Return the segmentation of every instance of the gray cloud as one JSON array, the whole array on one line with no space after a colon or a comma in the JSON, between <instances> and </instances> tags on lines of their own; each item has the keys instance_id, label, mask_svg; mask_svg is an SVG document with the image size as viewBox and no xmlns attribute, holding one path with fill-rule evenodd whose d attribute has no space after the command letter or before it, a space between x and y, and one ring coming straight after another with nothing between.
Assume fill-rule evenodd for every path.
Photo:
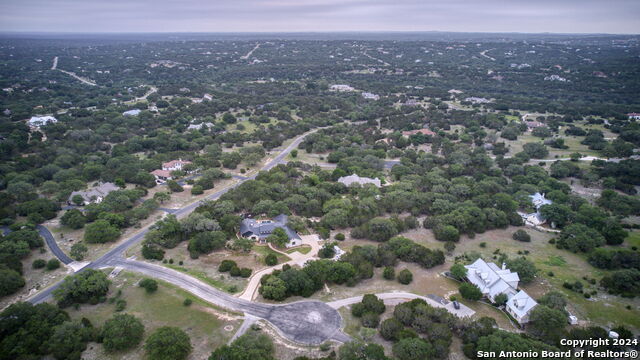
<instances>
[{"instance_id":1,"label":"gray cloud","mask_svg":"<svg viewBox=\"0 0 640 360\"><path fill-rule=\"evenodd\" d=\"M640 11L640 1L632 0L395 0L145 0L0 0L0 31L102 32L243 32L266 31L445 31L506 32L640 33L640 22L636 18Z\"/></svg>"}]
</instances>

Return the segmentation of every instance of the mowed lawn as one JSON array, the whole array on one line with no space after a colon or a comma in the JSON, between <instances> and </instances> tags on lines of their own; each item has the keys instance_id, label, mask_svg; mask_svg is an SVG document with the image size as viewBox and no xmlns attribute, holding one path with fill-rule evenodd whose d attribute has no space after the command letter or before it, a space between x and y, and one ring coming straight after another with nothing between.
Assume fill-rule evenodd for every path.
<instances>
[{"instance_id":1,"label":"mowed lawn","mask_svg":"<svg viewBox=\"0 0 640 360\"><path fill-rule=\"evenodd\" d=\"M119 289L123 292L119 298L126 300L127 305L123 313L131 314L142 320L145 327L145 339L155 329L162 326L173 326L182 329L190 336L192 345L194 350L192 354L193 358L206 358L216 348L224 344L231 338L242 322L238 314L232 314L207 303L192 295L172 285L160 281L157 292L150 294L136 284L142 277L134 273L121 272L112 282L109 297L115 297ZM87 318L97 327L101 325L115 314L115 304L107 302L96 305L82 305L79 310L74 310L72 307L65 309L73 319ZM92 343L83 355L83 359L136 359L144 357L144 352L141 346L128 352L111 354L105 353L101 345ZM183 301L188 297L194 302L189 306L184 306Z\"/></svg>"}]
</instances>

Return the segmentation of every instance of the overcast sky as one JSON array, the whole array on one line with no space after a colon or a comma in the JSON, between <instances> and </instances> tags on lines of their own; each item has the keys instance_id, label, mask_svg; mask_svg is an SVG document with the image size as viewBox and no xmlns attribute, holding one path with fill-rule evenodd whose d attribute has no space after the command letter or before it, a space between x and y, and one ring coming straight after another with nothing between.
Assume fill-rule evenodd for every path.
<instances>
[{"instance_id":1,"label":"overcast sky","mask_svg":"<svg viewBox=\"0 0 640 360\"><path fill-rule=\"evenodd\" d=\"M0 0L0 31L91 32L279 32L342 31L447 31L470 32L551 32L574 33L640 33L640 0Z\"/></svg>"}]
</instances>

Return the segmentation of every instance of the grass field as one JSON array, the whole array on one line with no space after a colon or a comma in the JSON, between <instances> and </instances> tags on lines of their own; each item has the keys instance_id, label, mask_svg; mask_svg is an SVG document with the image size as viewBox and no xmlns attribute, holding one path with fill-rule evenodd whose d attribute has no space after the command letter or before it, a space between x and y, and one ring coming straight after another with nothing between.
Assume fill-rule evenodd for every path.
<instances>
[{"instance_id":1,"label":"grass field","mask_svg":"<svg viewBox=\"0 0 640 360\"><path fill-rule=\"evenodd\" d=\"M630 232L628 237L625 240L625 244L626 244L631 247L635 247L640 248L640 232L638 231L633 231L631 232Z\"/></svg>"},{"instance_id":2,"label":"grass field","mask_svg":"<svg viewBox=\"0 0 640 360\"><path fill-rule=\"evenodd\" d=\"M303 254L307 254L312 250L311 246L307 245L302 245L295 248L289 249L285 251L286 253L290 254L296 252L302 253Z\"/></svg>"},{"instance_id":3,"label":"grass field","mask_svg":"<svg viewBox=\"0 0 640 360\"><path fill-rule=\"evenodd\" d=\"M174 326L180 328L189 334L193 348L192 358L206 358L212 350L226 343L233 335L240 325L242 320L235 314L230 314L187 293L167 283L159 282L158 290L154 293L148 294L136 284L142 278L134 273L121 272L113 281L109 296L113 297L119 289L123 292L120 298L128 302L124 312L133 315L142 320L145 327L145 338L155 329L162 326ZM107 302L99 305L83 305L77 310L70 308L66 309L73 319L87 318L96 326L100 326L115 314L115 305ZM83 359L133 359L144 358L142 347L123 353L106 354L100 344L91 343L83 355ZM184 298L190 298L194 302L189 306L183 306Z\"/></svg>"},{"instance_id":4,"label":"grass field","mask_svg":"<svg viewBox=\"0 0 640 360\"><path fill-rule=\"evenodd\" d=\"M188 269L184 267L171 264L165 264L163 265L174 270L182 272L200 280L214 287L227 292L231 293L235 293L243 289L237 288L237 285L225 283L224 281L211 278L204 272L191 269Z\"/></svg>"},{"instance_id":5,"label":"grass field","mask_svg":"<svg viewBox=\"0 0 640 360\"><path fill-rule=\"evenodd\" d=\"M252 252L254 252L262 256L262 260L263 258L270 254L275 254L278 259L278 263L282 263L291 260L288 256L285 255L272 250L268 246L264 246L254 245L252 249Z\"/></svg>"}]
</instances>

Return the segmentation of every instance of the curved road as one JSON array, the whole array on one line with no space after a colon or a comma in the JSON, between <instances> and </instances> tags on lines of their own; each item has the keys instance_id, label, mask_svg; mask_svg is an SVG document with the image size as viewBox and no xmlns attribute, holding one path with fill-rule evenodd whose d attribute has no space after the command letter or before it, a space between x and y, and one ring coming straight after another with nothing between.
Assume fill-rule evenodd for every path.
<instances>
[{"instance_id":1,"label":"curved road","mask_svg":"<svg viewBox=\"0 0 640 360\"><path fill-rule=\"evenodd\" d=\"M123 259L123 255L126 250L143 239L150 227L147 227L114 247L98 259L92 262L82 269L98 269L108 267L121 267L128 270L142 273L174 284L210 302L232 310L240 311L268 321L285 337L300 343L317 345L329 339L345 342L349 341L349 337L341 331L342 319L338 311L320 301L303 301L281 305L258 303L237 298L216 289L200 281L182 273L156 265L144 262ZM301 143L306 136L319 130L318 128L299 136L279 154L265 165L261 170L267 171L284 162L286 156ZM35 304L45 301L51 297L53 291L59 287L61 281L35 294L28 301ZM53 237L46 228L42 227L42 234L56 256L67 257L58 247ZM234 185L218 191L206 197L212 200L216 199L245 181L255 179L257 173L239 181ZM187 215L200 205L199 201L188 205L173 212L176 216Z\"/></svg>"},{"instance_id":2,"label":"curved road","mask_svg":"<svg viewBox=\"0 0 640 360\"><path fill-rule=\"evenodd\" d=\"M36 229L40 235L45 241L48 246L54 255L63 263L66 265L74 261L62 251L57 244L54 237L48 229L42 225L37 225ZM2 226L1 228L3 236L8 234L12 231L6 226Z\"/></svg>"},{"instance_id":3,"label":"curved road","mask_svg":"<svg viewBox=\"0 0 640 360\"><path fill-rule=\"evenodd\" d=\"M52 252L60 261L66 265L74 261L61 250L55 240L53 235L46 227L42 225L38 225L36 228L41 237L43 237L48 246Z\"/></svg>"}]
</instances>

